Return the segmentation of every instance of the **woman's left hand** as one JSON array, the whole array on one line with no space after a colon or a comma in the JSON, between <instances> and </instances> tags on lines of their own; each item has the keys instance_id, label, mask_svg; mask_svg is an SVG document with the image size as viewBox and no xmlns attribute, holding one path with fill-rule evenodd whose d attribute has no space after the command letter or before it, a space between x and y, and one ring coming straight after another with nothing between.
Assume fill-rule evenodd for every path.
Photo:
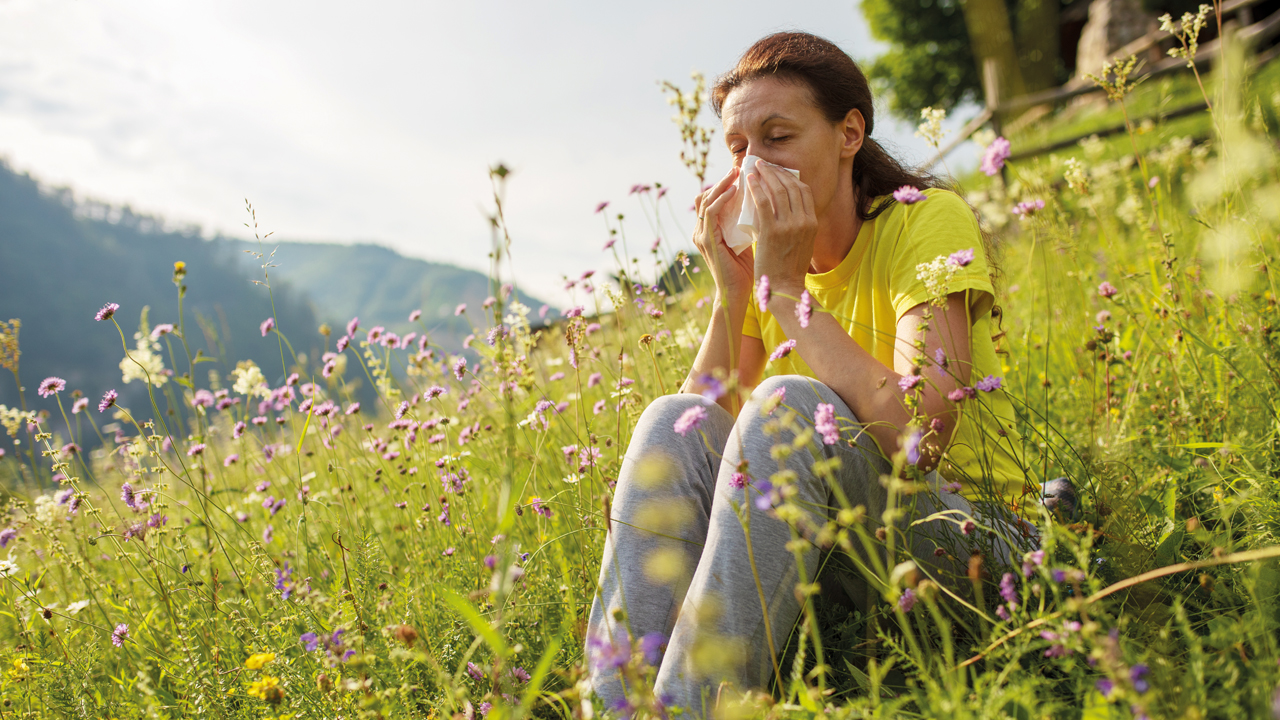
<instances>
[{"instance_id":1,"label":"woman's left hand","mask_svg":"<svg viewBox=\"0 0 1280 720\"><path fill-rule=\"evenodd\" d=\"M784 293L798 295L804 288L805 276L811 264L818 225L812 193L809 187L789 172L775 165L761 161L747 178L759 225L755 255L755 276L768 275L772 288Z\"/></svg>"}]
</instances>

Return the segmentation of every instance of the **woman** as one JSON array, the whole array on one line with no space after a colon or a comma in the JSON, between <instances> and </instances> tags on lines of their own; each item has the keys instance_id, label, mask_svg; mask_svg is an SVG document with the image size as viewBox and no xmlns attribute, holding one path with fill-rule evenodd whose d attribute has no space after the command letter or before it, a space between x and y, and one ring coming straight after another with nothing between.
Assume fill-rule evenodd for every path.
<instances>
[{"instance_id":1,"label":"woman","mask_svg":"<svg viewBox=\"0 0 1280 720\"><path fill-rule=\"evenodd\" d=\"M655 399L637 423L614 496L611 525L588 629L593 688L615 709L629 706L618 672L633 638L659 667L655 692L662 701L706 715L727 682L737 691L767 686L802 607L796 584L814 581L823 551L804 541L798 563L790 527L772 507L784 498L802 509L801 528L818 529L844 507L864 506L866 527L880 527L895 453L927 473L892 529L927 572L956 571L976 548L994 562L1009 561L1010 548L973 529L981 526L1015 536L1008 511L1025 497L1010 402L999 387L1000 366L992 339L994 295L981 235L974 214L963 200L903 168L869 137L873 126L872 98L865 76L845 53L827 40L803 33L779 33L758 41L718 83L711 96L735 163L729 174L697 198L698 224L694 239L715 280L712 320L681 394ZM816 424L815 449L779 461L771 448L793 436L769 427L778 393L803 424ZM738 254L726 245L738 193L754 206L759 225L754 246ZM875 589L847 575L839 579L864 609ZM833 479L820 478L812 469L814 459L839 459ZM784 494L772 489L768 480L782 466L793 473ZM736 190L742 160L750 154L762 159ZM754 392L720 392L722 377ZM895 200L891 193L904 186L926 189Z\"/></svg>"}]
</instances>

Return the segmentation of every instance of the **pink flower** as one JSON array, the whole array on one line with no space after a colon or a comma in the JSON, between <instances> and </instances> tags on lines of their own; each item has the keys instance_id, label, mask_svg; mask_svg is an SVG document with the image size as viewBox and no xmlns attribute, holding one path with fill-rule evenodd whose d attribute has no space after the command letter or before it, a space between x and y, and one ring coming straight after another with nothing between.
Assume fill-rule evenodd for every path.
<instances>
[{"instance_id":1,"label":"pink flower","mask_svg":"<svg viewBox=\"0 0 1280 720\"><path fill-rule=\"evenodd\" d=\"M39 384L37 391L41 397L48 397L62 391L66 385L65 380L57 377L48 377Z\"/></svg>"},{"instance_id":2,"label":"pink flower","mask_svg":"<svg viewBox=\"0 0 1280 720\"><path fill-rule=\"evenodd\" d=\"M695 405L684 412L677 420L674 424L673 429L682 436L687 434L691 430L697 429L700 425L708 416L705 408L700 405Z\"/></svg>"},{"instance_id":3,"label":"pink flower","mask_svg":"<svg viewBox=\"0 0 1280 720\"><path fill-rule=\"evenodd\" d=\"M154 327L150 335L152 340L158 340L161 336L174 332L175 328L173 324L163 323L164 324L159 324Z\"/></svg>"},{"instance_id":4,"label":"pink flower","mask_svg":"<svg viewBox=\"0 0 1280 720\"><path fill-rule=\"evenodd\" d=\"M829 445L836 444L839 440L839 431L835 419L833 404L819 403L816 408L814 418L814 429L822 435L824 444Z\"/></svg>"},{"instance_id":5,"label":"pink flower","mask_svg":"<svg viewBox=\"0 0 1280 720\"><path fill-rule=\"evenodd\" d=\"M766 312L768 303L771 298L771 291L769 279L767 275L761 275L757 285L756 296L758 307L761 313Z\"/></svg>"},{"instance_id":6,"label":"pink flower","mask_svg":"<svg viewBox=\"0 0 1280 720\"><path fill-rule=\"evenodd\" d=\"M802 328L807 328L811 319L812 311L812 299L807 289L802 292L800 300L795 307L796 316Z\"/></svg>"},{"instance_id":7,"label":"pink flower","mask_svg":"<svg viewBox=\"0 0 1280 720\"><path fill-rule=\"evenodd\" d=\"M467 361L465 357L459 356L454 362L452 368L453 373L458 380L462 380L465 376L467 369Z\"/></svg>"},{"instance_id":8,"label":"pink flower","mask_svg":"<svg viewBox=\"0 0 1280 720\"><path fill-rule=\"evenodd\" d=\"M594 212L598 214L602 212L609 204L609 201L603 201L597 205Z\"/></svg>"},{"instance_id":9,"label":"pink flower","mask_svg":"<svg viewBox=\"0 0 1280 720\"><path fill-rule=\"evenodd\" d=\"M796 346L796 341L789 339L779 344L769 356L769 361L776 361L786 357L793 351Z\"/></svg>"},{"instance_id":10,"label":"pink flower","mask_svg":"<svg viewBox=\"0 0 1280 720\"><path fill-rule=\"evenodd\" d=\"M1012 214L1026 217L1031 217L1039 210L1043 209L1045 206L1044 200L1039 199L1031 201L1026 201L1018 203L1012 210Z\"/></svg>"},{"instance_id":11,"label":"pink flower","mask_svg":"<svg viewBox=\"0 0 1280 720\"><path fill-rule=\"evenodd\" d=\"M264 337L275 328L275 321L273 317L269 317L260 323L260 331L262 336Z\"/></svg>"},{"instance_id":12,"label":"pink flower","mask_svg":"<svg viewBox=\"0 0 1280 720\"><path fill-rule=\"evenodd\" d=\"M1099 295L1105 298L1110 298L1118 294L1119 290L1110 283L1105 281L1098 286L1097 291Z\"/></svg>"},{"instance_id":13,"label":"pink flower","mask_svg":"<svg viewBox=\"0 0 1280 720\"><path fill-rule=\"evenodd\" d=\"M202 443L197 443L188 448L187 454L189 457L193 457L202 454L205 449L206 449L206 445Z\"/></svg>"},{"instance_id":14,"label":"pink flower","mask_svg":"<svg viewBox=\"0 0 1280 720\"><path fill-rule=\"evenodd\" d=\"M77 414L88 407L90 399L83 397L76 400L72 409L73 414Z\"/></svg>"},{"instance_id":15,"label":"pink flower","mask_svg":"<svg viewBox=\"0 0 1280 720\"><path fill-rule=\"evenodd\" d=\"M974 249L970 248L954 252L947 258L947 263L955 267L965 267L972 263L975 257Z\"/></svg>"},{"instance_id":16,"label":"pink flower","mask_svg":"<svg viewBox=\"0 0 1280 720\"><path fill-rule=\"evenodd\" d=\"M1000 172L1006 161L1011 155L1009 141L1003 137L997 137L985 151L979 169L988 176L993 176Z\"/></svg>"},{"instance_id":17,"label":"pink flower","mask_svg":"<svg viewBox=\"0 0 1280 720\"><path fill-rule=\"evenodd\" d=\"M730 486L736 489L743 489L747 483L746 476L740 472L736 472L731 475L729 482Z\"/></svg>"},{"instance_id":18,"label":"pink flower","mask_svg":"<svg viewBox=\"0 0 1280 720\"><path fill-rule=\"evenodd\" d=\"M903 185L892 193L895 200L905 205L911 205L928 199L928 196L913 186L909 185Z\"/></svg>"},{"instance_id":19,"label":"pink flower","mask_svg":"<svg viewBox=\"0 0 1280 720\"><path fill-rule=\"evenodd\" d=\"M353 337L355 333L359 326L359 317L353 317L349 322L346 327L346 334Z\"/></svg>"},{"instance_id":20,"label":"pink flower","mask_svg":"<svg viewBox=\"0 0 1280 720\"><path fill-rule=\"evenodd\" d=\"M996 377L992 375L988 375L975 383L976 389L985 392L991 392L1001 388L1002 384L1002 378Z\"/></svg>"},{"instance_id":21,"label":"pink flower","mask_svg":"<svg viewBox=\"0 0 1280 720\"><path fill-rule=\"evenodd\" d=\"M120 306L116 303L106 303L95 315L95 321L101 321L111 319Z\"/></svg>"},{"instance_id":22,"label":"pink flower","mask_svg":"<svg viewBox=\"0 0 1280 720\"><path fill-rule=\"evenodd\" d=\"M124 639L128 636L129 630L128 625L124 623L120 623L113 630L111 638L112 643L117 647L122 647L124 643Z\"/></svg>"},{"instance_id":23,"label":"pink flower","mask_svg":"<svg viewBox=\"0 0 1280 720\"><path fill-rule=\"evenodd\" d=\"M584 311L584 307L580 306L575 307L571 308L564 313L564 318L573 318L580 317Z\"/></svg>"},{"instance_id":24,"label":"pink flower","mask_svg":"<svg viewBox=\"0 0 1280 720\"><path fill-rule=\"evenodd\" d=\"M416 322L421 316L422 312L420 309L416 309L410 313L409 318L409 322Z\"/></svg>"},{"instance_id":25,"label":"pink flower","mask_svg":"<svg viewBox=\"0 0 1280 720\"><path fill-rule=\"evenodd\" d=\"M911 374L902 376L898 383L900 389L904 392L908 392L917 387L922 382L922 377L918 375L909 375Z\"/></svg>"},{"instance_id":26,"label":"pink flower","mask_svg":"<svg viewBox=\"0 0 1280 720\"><path fill-rule=\"evenodd\" d=\"M224 467L228 467L235 463L239 460L239 454L229 454L224 460Z\"/></svg>"}]
</instances>

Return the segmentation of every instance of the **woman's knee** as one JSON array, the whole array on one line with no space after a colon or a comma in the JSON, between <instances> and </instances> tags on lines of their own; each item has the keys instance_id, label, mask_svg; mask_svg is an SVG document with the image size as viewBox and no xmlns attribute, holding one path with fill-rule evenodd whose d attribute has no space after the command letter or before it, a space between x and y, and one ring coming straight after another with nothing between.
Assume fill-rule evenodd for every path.
<instances>
[{"instance_id":1,"label":"woman's knee","mask_svg":"<svg viewBox=\"0 0 1280 720\"><path fill-rule=\"evenodd\" d=\"M800 375L775 375L764 380L754 389L744 411L752 410L754 415L759 415L762 408L771 403L774 397L779 397L782 403L807 413L819 403L830 403L839 398L829 387L817 379Z\"/></svg>"}]
</instances>

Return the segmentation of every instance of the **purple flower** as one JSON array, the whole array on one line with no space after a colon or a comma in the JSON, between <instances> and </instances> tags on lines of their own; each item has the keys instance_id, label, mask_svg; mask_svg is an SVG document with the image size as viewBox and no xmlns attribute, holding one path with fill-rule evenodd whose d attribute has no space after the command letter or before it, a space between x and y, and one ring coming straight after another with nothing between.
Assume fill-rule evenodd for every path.
<instances>
[{"instance_id":1,"label":"purple flower","mask_svg":"<svg viewBox=\"0 0 1280 720\"><path fill-rule=\"evenodd\" d=\"M1002 578L1000 584L1000 596L1007 602L1011 608L1016 609L1018 606L1018 596L1015 583L1015 576L1011 573L1005 573Z\"/></svg>"},{"instance_id":2,"label":"purple flower","mask_svg":"<svg viewBox=\"0 0 1280 720\"><path fill-rule=\"evenodd\" d=\"M56 377L48 377L41 382L37 391L41 397L47 397L63 390L66 384L64 379Z\"/></svg>"},{"instance_id":3,"label":"purple flower","mask_svg":"<svg viewBox=\"0 0 1280 720\"><path fill-rule=\"evenodd\" d=\"M112 389L105 392L98 407L100 413L104 412L107 408L111 407L115 404L119 394L113 389Z\"/></svg>"},{"instance_id":4,"label":"purple flower","mask_svg":"<svg viewBox=\"0 0 1280 720\"><path fill-rule=\"evenodd\" d=\"M698 428L702 422L706 420L708 416L705 408L699 405L696 405L686 410L674 423L673 429L682 436L687 434L690 431Z\"/></svg>"},{"instance_id":5,"label":"purple flower","mask_svg":"<svg viewBox=\"0 0 1280 720\"><path fill-rule=\"evenodd\" d=\"M904 392L908 392L918 386L922 381L922 377L918 375L912 375L908 374L901 377L898 383L899 388Z\"/></svg>"},{"instance_id":6,"label":"purple flower","mask_svg":"<svg viewBox=\"0 0 1280 720\"><path fill-rule=\"evenodd\" d=\"M761 275L757 285L755 296L759 310L762 314L767 311L767 306L771 298L771 289L769 279L767 275Z\"/></svg>"},{"instance_id":7,"label":"purple flower","mask_svg":"<svg viewBox=\"0 0 1280 720\"><path fill-rule=\"evenodd\" d=\"M904 447L907 463L914 465L920 462L921 457L919 449L920 443L922 439L922 433L917 428L907 435L905 440Z\"/></svg>"},{"instance_id":8,"label":"purple flower","mask_svg":"<svg viewBox=\"0 0 1280 720\"><path fill-rule=\"evenodd\" d=\"M321 641L317 634L312 632L302 633L299 639L305 646L306 652L313 652L319 648Z\"/></svg>"},{"instance_id":9,"label":"purple flower","mask_svg":"<svg viewBox=\"0 0 1280 720\"><path fill-rule=\"evenodd\" d=\"M1100 296L1106 298L1110 298L1118 294L1119 290L1110 283L1106 281L1104 281L1098 286L1097 291Z\"/></svg>"},{"instance_id":10,"label":"purple flower","mask_svg":"<svg viewBox=\"0 0 1280 720\"><path fill-rule=\"evenodd\" d=\"M492 702L484 701L478 706L478 710L481 716L486 718L492 709Z\"/></svg>"},{"instance_id":11,"label":"purple flower","mask_svg":"<svg viewBox=\"0 0 1280 720\"><path fill-rule=\"evenodd\" d=\"M1143 694L1147 692L1150 687L1148 682L1145 678L1149 671L1149 667L1145 664L1137 664L1132 667L1130 671L1130 679L1136 692Z\"/></svg>"},{"instance_id":12,"label":"purple flower","mask_svg":"<svg viewBox=\"0 0 1280 720\"><path fill-rule=\"evenodd\" d=\"M581 317L583 313L585 308L582 306L575 306L566 311L563 316L568 319L573 318Z\"/></svg>"},{"instance_id":13,"label":"purple flower","mask_svg":"<svg viewBox=\"0 0 1280 720\"><path fill-rule=\"evenodd\" d=\"M961 387L950 391L947 395L947 399L953 402L959 402L966 399L976 397L976 390L971 387Z\"/></svg>"},{"instance_id":14,"label":"purple flower","mask_svg":"<svg viewBox=\"0 0 1280 720\"><path fill-rule=\"evenodd\" d=\"M1043 209L1045 205L1044 201L1040 199L1035 199L1037 200L1020 202L1011 210L1013 214L1025 217L1031 217L1039 210Z\"/></svg>"},{"instance_id":15,"label":"purple flower","mask_svg":"<svg viewBox=\"0 0 1280 720\"><path fill-rule=\"evenodd\" d=\"M273 539L273 525L269 524L264 528L262 535L262 540L264 544L270 544Z\"/></svg>"},{"instance_id":16,"label":"purple flower","mask_svg":"<svg viewBox=\"0 0 1280 720\"><path fill-rule=\"evenodd\" d=\"M548 518L552 517L553 513L549 507L547 507L545 500L539 497L534 497L530 499L530 504L536 513Z\"/></svg>"},{"instance_id":17,"label":"purple flower","mask_svg":"<svg viewBox=\"0 0 1280 720\"><path fill-rule=\"evenodd\" d=\"M360 402L354 402L348 406L344 412L345 415L351 415L359 413L360 409Z\"/></svg>"},{"instance_id":18,"label":"purple flower","mask_svg":"<svg viewBox=\"0 0 1280 720\"><path fill-rule=\"evenodd\" d=\"M754 500L756 508L762 511L767 511L772 508L774 487L770 481L766 480L760 480L754 483L754 484L760 495Z\"/></svg>"},{"instance_id":19,"label":"purple flower","mask_svg":"<svg viewBox=\"0 0 1280 720\"><path fill-rule=\"evenodd\" d=\"M467 369L467 361L465 357L460 356L453 362L452 370L455 377L460 381L464 379Z\"/></svg>"},{"instance_id":20,"label":"purple flower","mask_svg":"<svg viewBox=\"0 0 1280 720\"><path fill-rule=\"evenodd\" d=\"M72 409L73 414L77 414L88 407L89 399L84 397L81 397L74 402Z\"/></svg>"},{"instance_id":21,"label":"purple flower","mask_svg":"<svg viewBox=\"0 0 1280 720\"><path fill-rule=\"evenodd\" d=\"M422 313L421 309L414 309L409 315L409 322L415 322L421 317Z\"/></svg>"},{"instance_id":22,"label":"purple flower","mask_svg":"<svg viewBox=\"0 0 1280 720\"><path fill-rule=\"evenodd\" d=\"M1102 678L1096 681L1095 686L1105 699L1109 699L1114 690L1114 682L1108 678Z\"/></svg>"},{"instance_id":23,"label":"purple flower","mask_svg":"<svg viewBox=\"0 0 1280 720\"><path fill-rule=\"evenodd\" d=\"M531 677L528 672L521 667L516 667L511 671L512 676L520 683L526 683L530 681Z\"/></svg>"},{"instance_id":24,"label":"purple flower","mask_svg":"<svg viewBox=\"0 0 1280 720\"><path fill-rule=\"evenodd\" d=\"M1064 581L1066 577L1066 572L1062 569L1054 569L1051 573L1052 580L1056 583L1060 583Z\"/></svg>"},{"instance_id":25,"label":"purple flower","mask_svg":"<svg viewBox=\"0 0 1280 720\"><path fill-rule=\"evenodd\" d=\"M486 555L483 560L485 566L490 569L494 569L496 567L497 557L494 555Z\"/></svg>"},{"instance_id":26,"label":"purple flower","mask_svg":"<svg viewBox=\"0 0 1280 720\"><path fill-rule=\"evenodd\" d=\"M264 337L275 328L275 321L273 317L269 317L260 323L260 330L262 337Z\"/></svg>"},{"instance_id":27,"label":"purple flower","mask_svg":"<svg viewBox=\"0 0 1280 720\"><path fill-rule=\"evenodd\" d=\"M197 443L188 448L187 454L189 457L193 457L202 454L206 447L205 443Z\"/></svg>"},{"instance_id":28,"label":"purple flower","mask_svg":"<svg viewBox=\"0 0 1280 720\"><path fill-rule=\"evenodd\" d=\"M730 486L736 489L743 489L748 481L744 473L739 472L735 472L731 474L729 481ZM2 543L0 543L0 547L3 547Z\"/></svg>"},{"instance_id":29,"label":"purple flower","mask_svg":"<svg viewBox=\"0 0 1280 720\"><path fill-rule=\"evenodd\" d=\"M789 339L779 344L769 356L769 361L776 361L786 357L793 351L796 346L796 341Z\"/></svg>"},{"instance_id":30,"label":"purple flower","mask_svg":"<svg viewBox=\"0 0 1280 720\"><path fill-rule=\"evenodd\" d=\"M239 454L234 453L227 456L224 460L224 467L229 467L238 461L240 457Z\"/></svg>"},{"instance_id":31,"label":"purple flower","mask_svg":"<svg viewBox=\"0 0 1280 720\"><path fill-rule=\"evenodd\" d=\"M3 548L18 535L17 529L11 527L0 531L0 548Z\"/></svg>"},{"instance_id":32,"label":"purple flower","mask_svg":"<svg viewBox=\"0 0 1280 720\"><path fill-rule=\"evenodd\" d=\"M992 392L1002 387L1002 378L989 375L975 383L976 389L985 392Z\"/></svg>"},{"instance_id":33,"label":"purple flower","mask_svg":"<svg viewBox=\"0 0 1280 720\"><path fill-rule=\"evenodd\" d=\"M349 345L350 341L350 337L345 335L339 339L336 344L336 352L343 352Z\"/></svg>"},{"instance_id":34,"label":"purple flower","mask_svg":"<svg viewBox=\"0 0 1280 720\"><path fill-rule=\"evenodd\" d=\"M588 638L587 649L591 667L598 672L620 668L629 661L631 649L629 636L625 630L619 628L615 631L618 635L617 639L611 641L607 636L592 636Z\"/></svg>"},{"instance_id":35,"label":"purple flower","mask_svg":"<svg viewBox=\"0 0 1280 720\"><path fill-rule=\"evenodd\" d=\"M972 263L975 257L975 251L971 248L957 251L948 256L947 263L952 266L957 267L965 267Z\"/></svg>"},{"instance_id":36,"label":"purple flower","mask_svg":"<svg viewBox=\"0 0 1280 720\"><path fill-rule=\"evenodd\" d=\"M795 307L795 314L802 328L807 328L810 322L812 311L812 299L807 289L802 292L800 300Z\"/></svg>"},{"instance_id":37,"label":"purple flower","mask_svg":"<svg viewBox=\"0 0 1280 720\"><path fill-rule=\"evenodd\" d=\"M113 630L111 638L112 643L117 647L122 647L124 643L124 639L128 636L129 630L128 624L120 623Z\"/></svg>"},{"instance_id":38,"label":"purple flower","mask_svg":"<svg viewBox=\"0 0 1280 720\"><path fill-rule=\"evenodd\" d=\"M1000 172L1004 164L1011 154L1009 141L1003 137L997 137L986 149L980 165L980 170L988 176L993 176Z\"/></svg>"},{"instance_id":39,"label":"purple flower","mask_svg":"<svg viewBox=\"0 0 1280 720\"><path fill-rule=\"evenodd\" d=\"M277 568L275 571L277 578L274 588L282 592L282 599L288 599L294 587L294 583L290 580L293 571L288 561L285 561L283 568Z\"/></svg>"},{"instance_id":40,"label":"purple flower","mask_svg":"<svg viewBox=\"0 0 1280 720\"><path fill-rule=\"evenodd\" d=\"M1024 577L1030 578L1033 573L1035 568L1042 565L1045 555L1044 550L1037 550L1030 553L1024 561L1022 567Z\"/></svg>"},{"instance_id":41,"label":"purple flower","mask_svg":"<svg viewBox=\"0 0 1280 720\"><path fill-rule=\"evenodd\" d=\"M823 443L827 445L835 445L839 440L839 431L835 417L833 404L819 403L815 409L814 418L814 429L822 435Z\"/></svg>"},{"instance_id":42,"label":"purple flower","mask_svg":"<svg viewBox=\"0 0 1280 720\"><path fill-rule=\"evenodd\" d=\"M470 677L477 682L485 680L485 674L474 662L467 662L467 672Z\"/></svg>"},{"instance_id":43,"label":"purple flower","mask_svg":"<svg viewBox=\"0 0 1280 720\"><path fill-rule=\"evenodd\" d=\"M668 639L666 635L657 631L649 633L642 637L639 644L641 652L649 664L656 667L659 663L666 646Z\"/></svg>"},{"instance_id":44,"label":"purple flower","mask_svg":"<svg viewBox=\"0 0 1280 720\"><path fill-rule=\"evenodd\" d=\"M117 303L108 302L95 314L95 321L104 321L112 318L114 314L120 307Z\"/></svg>"},{"instance_id":45,"label":"purple flower","mask_svg":"<svg viewBox=\"0 0 1280 720\"><path fill-rule=\"evenodd\" d=\"M698 378L704 389L700 394L708 404L715 403L718 399L726 394L727 390L723 382L709 374L705 374Z\"/></svg>"},{"instance_id":46,"label":"purple flower","mask_svg":"<svg viewBox=\"0 0 1280 720\"><path fill-rule=\"evenodd\" d=\"M349 322L346 327L346 335L354 337L355 332L359 326L359 317L353 317Z\"/></svg>"},{"instance_id":47,"label":"purple flower","mask_svg":"<svg viewBox=\"0 0 1280 720\"><path fill-rule=\"evenodd\" d=\"M903 185L892 193L895 200L903 204L908 205L914 204L928 199L928 196L915 187L910 185Z\"/></svg>"},{"instance_id":48,"label":"purple flower","mask_svg":"<svg viewBox=\"0 0 1280 720\"><path fill-rule=\"evenodd\" d=\"M917 601L917 596L913 589L907 587L899 597L898 602L898 608L904 613L910 613Z\"/></svg>"}]
</instances>

